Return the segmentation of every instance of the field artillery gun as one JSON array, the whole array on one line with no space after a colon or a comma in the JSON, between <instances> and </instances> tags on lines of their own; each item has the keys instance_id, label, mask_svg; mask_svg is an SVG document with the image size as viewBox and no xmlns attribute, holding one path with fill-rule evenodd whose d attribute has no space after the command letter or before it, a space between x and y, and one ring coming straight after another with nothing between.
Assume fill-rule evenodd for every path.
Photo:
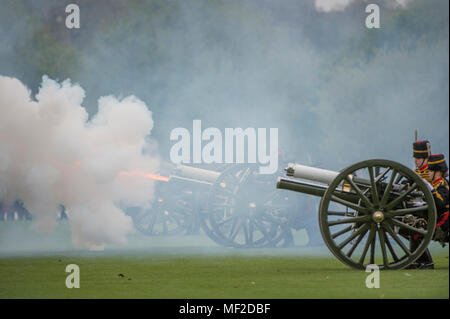
<instances>
[{"instance_id":1,"label":"field artillery gun","mask_svg":"<svg viewBox=\"0 0 450 319\"><path fill-rule=\"evenodd\" d=\"M353 164L340 172L331 171L290 163L286 169L286 177L278 177L277 188L290 190L310 195L321 197L319 209L319 225L322 237L330 251L344 264L357 269L365 269L368 264L376 264L382 269L402 269L410 265L424 253L433 237L436 223L436 210L430 186L413 171L401 164L390 160L374 159ZM415 251L411 249L408 242L412 235L422 239Z\"/></svg>"},{"instance_id":2,"label":"field artillery gun","mask_svg":"<svg viewBox=\"0 0 450 319\"><path fill-rule=\"evenodd\" d=\"M236 247L264 247L282 245L288 245L292 240L292 221L294 214L298 214L300 200L288 192L273 189L273 177L269 175L260 175L256 165L242 164L218 166L212 170L183 165L172 166L166 176L155 175L157 181L155 199L150 209L144 210L138 210L130 214L133 218L135 226L138 230L148 235L192 234L200 228L214 241L220 245Z\"/></svg>"},{"instance_id":3,"label":"field artillery gun","mask_svg":"<svg viewBox=\"0 0 450 319\"><path fill-rule=\"evenodd\" d=\"M220 174L220 172L206 170L189 166L165 164L163 170L165 175L147 174L151 179L155 180L155 189L154 200L149 208L145 209L137 208L128 209L128 213L133 217L134 225L138 230L146 235L154 236L165 235L185 235L197 233L200 227L199 216L198 212L204 208L201 199L208 196L208 190Z\"/></svg>"}]
</instances>

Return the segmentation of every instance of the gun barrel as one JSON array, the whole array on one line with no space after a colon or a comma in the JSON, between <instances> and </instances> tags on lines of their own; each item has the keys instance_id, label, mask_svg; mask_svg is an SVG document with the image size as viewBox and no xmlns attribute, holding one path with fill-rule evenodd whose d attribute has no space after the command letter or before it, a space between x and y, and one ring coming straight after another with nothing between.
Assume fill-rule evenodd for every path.
<instances>
[{"instance_id":1,"label":"gun barrel","mask_svg":"<svg viewBox=\"0 0 450 319\"><path fill-rule=\"evenodd\" d=\"M277 189L284 189L298 192L303 193L310 195L322 197L327 189L327 186L319 185L303 181L295 180L283 177L279 177L277 181Z\"/></svg>"},{"instance_id":2,"label":"gun barrel","mask_svg":"<svg viewBox=\"0 0 450 319\"><path fill-rule=\"evenodd\" d=\"M327 186L312 183L304 181L291 179L289 178L279 177L277 181L277 189L284 189L298 192L310 195L322 197L327 189ZM338 197L354 203L358 202L359 198L357 194L340 188L340 189L335 190L334 194Z\"/></svg>"},{"instance_id":3,"label":"gun barrel","mask_svg":"<svg viewBox=\"0 0 450 319\"><path fill-rule=\"evenodd\" d=\"M177 165L176 169L178 174L182 177L187 178L192 180L196 180L206 182L213 183L217 180L221 173L219 172L208 170L198 168L189 166L181 165Z\"/></svg>"},{"instance_id":4,"label":"gun barrel","mask_svg":"<svg viewBox=\"0 0 450 319\"><path fill-rule=\"evenodd\" d=\"M312 167L302 165L294 163L289 163L286 169L286 175L292 177L304 179L329 185L335 178L339 173L334 171L328 170Z\"/></svg>"}]
</instances>

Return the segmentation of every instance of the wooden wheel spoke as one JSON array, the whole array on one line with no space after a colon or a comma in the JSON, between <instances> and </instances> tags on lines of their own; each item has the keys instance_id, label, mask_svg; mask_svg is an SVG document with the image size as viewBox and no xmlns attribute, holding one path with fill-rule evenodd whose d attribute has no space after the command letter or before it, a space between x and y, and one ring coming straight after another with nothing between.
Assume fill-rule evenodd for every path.
<instances>
[{"instance_id":1,"label":"wooden wheel spoke","mask_svg":"<svg viewBox=\"0 0 450 319\"><path fill-rule=\"evenodd\" d=\"M385 235L384 231L380 228L379 230L378 228L378 233L380 240L381 252L382 250L383 263L384 267L388 267L389 262L387 254L386 247Z\"/></svg>"},{"instance_id":2,"label":"wooden wheel spoke","mask_svg":"<svg viewBox=\"0 0 450 319\"><path fill-rule=\"evenodd\" d=\"M417 186L415 182L413 185L412 185L405 191L401 194L395 199L391 201L391 202L387 204L386 209L389 210L393 208L402 201L404 200L407 195L417 188Z\"/></svg>"},{"instance_id":3,"label":"wooden wheel spoke","mask_svg":"<svg viewBox=\"0 0 450 319\"><path fill-rule=\"evenodd\" d=\"M231 237L235 230L240 224L240 221L238 217L236 216L233 220L233 222L230 229L229 236L230 237Z\"/></svg>"},{"instance_id":4,"label":"wooden wheel spoke","mask_svg":"<svg viewBox=\"0 0 450 319\"><path fill-rule=\"evenodd\" d=\"M225 219L221 221L216 223L217 226L221 226L226 223L238 217L234 216L229 216L231 217L226 217Z\"/></svg>"},{"instance_id":5,"label":"wooden wheel spoke","mask_svg":"<svg viewBox=\"0 0 450 319\"><path fill-rule=\"evenodd\" d=\"M416 207L412 208L400 209L389 211L385 214L386 219L387 218L391 218L395 216L401 216L407 214L413 214L417 212L422 211L428 210L428 205L423 205L425 206Z\"/></svg>"},{"instance_id":6,"label":"wooden wheel spoke","mask_svg":"<svg viewBox=\"0 0 450 319\"><path fill-rule=\"evenodd\" d=\"M376 232L375 225L373 224L370 229L369 234L367 239L361 256L358 262L358 263L362 265L363 264L367 254L368 249L374 238L375 232Z\"/></svg>"},{"instance_id":7,"label":"wooden wheel spoke","mask_svg":"<svg viewBox=\"0 0 450 319\"><path fill-rule=\"evenodd\" d=\"M349 251L348 250L347 254L346 254L349 259L352 255L354 251L364 237L367 232L368 232L368 228L367 228L360 234L358 238L353 244Z\"/></svg>"},{"instance_id":8,"label":"wooden wheel spoke","mask_svg":"<svg viewBox=\"0 0 450 319\"><path fill-rule=\"evenodd\" d=\"M235 184L241 185L245 183L244 182L248 181L249 174L251 173L249 168L246 168L242 171L238 173L240 174L230 175L229 177L234 180L236 180Z\"/></svg>"},{"instance_id":9,"label":"wooden wheel spoke","mask_svg":"<svg viewBox=\"0 0 450 319\"><path fill-rule=\"evenodd\" d=\"M383 194L380 205L382 207L385 205L389 197L393 184L397 171L395 168L392 173L388 184Z\"/></svg>"},{"instance_id":10,"label":"wooden wheel spoke","mask_svg":"<svg viewBox=\"0 0 450 319\"><path fill-rule=\"evenodd\" d=\"M331 237L332 238L334 239L343 234L351 230L352 230L352 226L349 226L337 232L332 234Z\"/></svg>"},{"instance_id":11,"label":"wooden wheel spoke","mask_svg":"<svg viewBox=\"0 0 450 319\"><path fill-rule=\"evenodd\" d=\"M396 178L394 182L394 184L399 184L400 180L404 177L402 174L399 174Z\"/></svg>"},{"instance_id":12,"label":"wooden wheel spoke","mask_svg":"<svg viewBox=\"0 0 450 319\"><path fill-rule=\"evenodd\" d=\"M376 240L376 236L377 232L375 230L374 235L374 237L371 244L370 253L370 264L375 264L375 250Z\"/></svg>"},{"instance_id":13,"label":"wooden wheel spoke","mask_svg":"<svg viewBox=\"0 0 450 319\"><path fill-rule=\"evenodd\" d=\"M330 226L334 226L336 225L350 223L365 222L369 221L371 218L371 217L367 215L365 215L361 216L353 217L345 219L340 219L336 221L328 221L328 225Z\"/></svg>"},{"instance_id":14,"label":"wooden wheel spoke","mask_svg":"<svg viewBox=\"0 0 450 319\"><path fill-rule=\"evenodd\" d=\"M149 230L152 232L153 232L153 229L156 222L157 217L156 214L152 214L151 217L150 222L147 228Z\"/></svg>"},{"instance_id":15,"label":"wooden wheel spoke","mask_svg":"<svg viewBox=\"0 0 450 319\"><path fill-rule=\"evenodd\" d=\"M377 206L379 205L379 196L378 191L374 177L373 168L374 167L370 166L368 168L370 178L371 190L373 203Z\"/></svg>"},{"instance_id":16,"label":"wooden wheel spoke","mask_svg":"<svg viewBox=\"0 0 450 319\"><path fill-rule=\"evenodd\" d=\"M376 183L380 181L392 168L388 167L383 171L384 172L376 176L375 181Z\"/></svg>"},{"instance_id":17,"label":"wooden wheel spoke","mask_svg":"<svg viewBox=\"0 0 450 319\"><path fill-rule=\"evenodd\" d=\"M221 189L223 193L225 193L227 194L223 196L229 197L238 198L238 195L231 191L230 189L226 188L220 188L220 191Z\"/></svg>"},{"instance_id":18,"label":"wooden wheel spoke","mask_svg":"<svg viewBox=\"0 0 450 319\"><path fill-rule=\"evenodd\" d=\"M173 222L179 227L179 226L183 226L182 225L180 222L179 218L172 216L171 215L170 219Z\"/></svg>"},{"instance_id":19,"label":"wooden wheel spoke","mask_svg":"<svg viewBox=\"0 0 450 319\"><path fill-rule=\"evenodd\" d=\"M270 238L268 232L267 234L267 230L263 227L265 226L259 224L255 218L254 221L253 219L255 225L261 232L265 238Z\"/></svg>"},{"instance_id":20,"label":"wooden wheel spoke","mask_svg":"<svg viewBox=\"0 0 450 319\"><path fill-rule=\"evenodd\" d=\"M348 207L355 210L363 213L368 214L368 212L367 208L359 206L359 205L353 203L340 198L334 195L332 195L331 198L331 200L338 203Z\"/></svg>"},{"instance_id":21,"label":"wooden wheel spoke","mask_svg":"<svg viewBox=\"0 0 450 319\"><path fill-rule=\"evenodd\" d=\"M389 234L397 243L400 246L407 256L411 256L411 252L409 250L397 235L393 230L389 224L385 223L382 224L382 225Z\"/></svg>"},{"instance_id":22,"label":"wooden wheel spoke","mask_svg":"<svg viewBox=\"0 0 450 319\"><path fill-rule=\"evenodd\" d=\"M347 212L330 211L329 211L327 213L328 216L340 216L344 217L345 216L349 216Z\"/></svg>"},{"instance_id":23,"label":"wooden wheel spoke","mask_svg":"<svg viewBox=\"0 0 450 319\"><path fill-rule=\"evenodd\" d=\"M262 213L264 214L259 214L257 215L258 219L262 221L262 222L266 222L278 225L279 223L280 225L281 221L275 217L268 213Z\"/></svg>"},{"instance_id":24,"label":"wooden wheel spoke","mask_svg":"<svg viewBox=\"0 0 450 319\"><path fill-rule=\"evenodd\" d=\"M251 243L250 242L249 229L247 228L248 224L247 222L243 222L242 225L243 223L242 229L243 227L245 242L247 245Z\"/></svg>"},{"instance_id":25,"label":"wooden wheel spoke","mask_svg":"<svg viewBox=\"0 0 450 319\"><path fill-rule=\"evenodd\" d=\"M234 233L230 233L230 240L233 241L234 241L234 240L239 232L239 230L243 227L243 223L240 221L239 220L238 225L235 229Z\"/></svg>"},{"instance_id":26,"label":"wooden wheel spoke","mask_svg":"<svg viewBox=\"0 0 450 319\"><path fill-rule=\"evenodd\" d=\"M387 235L385 233L385 241L388 248L392 257L393 257L393 258L396 263L399 259L396 254L394 249L393 248Z\"/></svg>"},{"instance_id":27,"label":"wooden wheel spoke","mask_svg":"<svg viewBox=\"0 0 450 319\"><path fill-rule=\"evenodd\" d=\"M348 243L362 233L363 232L368 230L369 226L368 224L365 224L362 226L356 231L352 234L340 244L338 246L339 249L341 249L345 247Z\"/></svg>"},{"instance_id":28,"label":"wooden wheel spoke","mask_svg":"<svg viewBox=\"0 0 450 319\"><path fill-rule=\"evenodd\" d=\"M414 227L408 225L395 219L390 219L389 222L396 226L397 226L401 228L406 229L412 232L425 236L427 235L427 231L421 230Z\"/></svg>"},{"instance_id":29,"label":"wooden wheel spoke","mask_svg":"<svg viewBox=\"0 0 450 319\"><path fill-rule=\"evenodd\" d=\"M349 176L346 176L346 180L352 187L357 193L358 195L367 207L373 208L373 205L369 200L363 193L360 189L353 181Z\"/></svg>"}]
</instances>

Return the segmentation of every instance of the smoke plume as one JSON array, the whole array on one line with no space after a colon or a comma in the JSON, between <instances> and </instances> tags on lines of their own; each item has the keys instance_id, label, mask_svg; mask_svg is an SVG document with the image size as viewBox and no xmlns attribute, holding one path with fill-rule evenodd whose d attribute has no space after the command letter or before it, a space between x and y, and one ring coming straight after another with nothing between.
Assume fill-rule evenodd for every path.
<instances>
[{"instance_id":1,"label":"smoke plume","mask_svg":"<svg viewBox=\"0 0 450 319\"><path fill-rule=\"evenodd\" d=\"M85 248L101 248L104 243L124 244L126 240L125 236L132 227L132 220L120 210L121 205L145 205L153 194L153 181L135 175L119 174L124 171L154 172L158 166L157 157L142 154L147 138L153 126L152 114L144 103L132 95L120 100L110 96L100 98L98 112L90 120L82 102L85 96L84 91L80 86L67 80L60 84L44 76L39 92L33 100L27 87L15 78L0 76L0 175L2 179L0 191L0 201L11 203L18 199L22 200L32 215L38 230L48 233L52 231L56 225L58 208L60 204L67 206L72 230L72 238L75 246Z\"/></svg>"}]
</instances>

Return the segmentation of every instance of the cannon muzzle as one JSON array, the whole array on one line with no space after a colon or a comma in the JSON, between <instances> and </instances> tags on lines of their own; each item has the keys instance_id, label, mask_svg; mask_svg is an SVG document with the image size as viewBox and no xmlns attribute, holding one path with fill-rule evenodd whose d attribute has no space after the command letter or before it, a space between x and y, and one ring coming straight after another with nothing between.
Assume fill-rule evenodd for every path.
<instances>
[{"instance_id":1,"label":"cannon muzzle","mask_svg":"<svg viewBox=\"0 0 450 319\"><path fill-rule=\"evenodd\" d=\"M328 185L330 185L340 172L333 171L319 168L311 167L295 163L289 163L287 169L285 167L286 175L292 177L311 181ZM354 182L359 185L370 186L370 181L366 179L355 176L351 174L348 177ZM341 185L344 191L350 191L350 185L345 180ZM394 189L398 186L394 185Z\"/></svg>"},{"instance_id":2,"label":"cannon muzzle","mask_svg":"<svg viewBox=\"0 0 450 319\"><path fill-rule=\"evenodd\" d=\"M190 166L182 165L177 165L176 170L177 174L175 174L181 177L193 180L210 183L214 183L217 180L221 173L215 171L202 169Z\"/></svg>"},{"instance_id":3,"label":"cannon muzzle","mask_svg":"<svg viewBox=\"0 0 450 319\"><path fill-rule=\"evenodd\" d=\"M296 178L304 179L317 182L323 183L329 185L336 177L339 173L334 171L328 170L312 167L302 165L294 163L289 163L286 169L286 175Z\"/></svg>"}]
</instances>

